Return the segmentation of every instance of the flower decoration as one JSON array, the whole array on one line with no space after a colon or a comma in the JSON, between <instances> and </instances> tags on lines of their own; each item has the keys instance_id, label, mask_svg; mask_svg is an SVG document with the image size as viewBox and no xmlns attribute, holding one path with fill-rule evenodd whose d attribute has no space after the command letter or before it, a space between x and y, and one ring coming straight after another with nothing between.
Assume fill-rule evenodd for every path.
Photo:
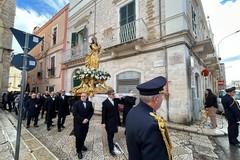
<instances>
[{"instance_id":1,"label":"flower decoration","mask_svg":"<svg viewBox=\"0 0 240 160\"><path fill-rule=\"evenodd\" d=\"M73 78L76 80L78 79L89 78L93 78L99 80L106 80L110 78L111 76L108 72L101 70L93 68L88 68L84 69L80 68L82 69L77 70Z\"/></svg>"}]
</instances>

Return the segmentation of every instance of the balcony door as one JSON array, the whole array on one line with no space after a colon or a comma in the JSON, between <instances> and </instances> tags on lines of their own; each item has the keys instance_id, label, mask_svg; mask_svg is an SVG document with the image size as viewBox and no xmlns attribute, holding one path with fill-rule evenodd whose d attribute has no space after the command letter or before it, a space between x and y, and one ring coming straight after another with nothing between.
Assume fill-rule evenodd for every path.
<instances>
[{"instance_id":1,"label":"balcony door","mask_svg":"<svg viewBox=\"0 0 240 160\"><path fill-rule=\"evenodd\" d=\"M121 43L127 42L132 40L136 38L136 28L135 17L136 19L135 10L135 0L133 0L133 1L120 8L120 32L119 34Z\"/></svg>"}]
</instances>

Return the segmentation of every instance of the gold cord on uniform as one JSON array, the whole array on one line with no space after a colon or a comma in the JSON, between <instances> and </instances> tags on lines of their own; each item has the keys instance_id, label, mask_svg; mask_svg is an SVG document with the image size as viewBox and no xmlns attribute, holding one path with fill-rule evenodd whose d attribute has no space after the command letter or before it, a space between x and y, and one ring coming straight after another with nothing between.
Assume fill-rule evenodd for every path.
<instances>
[{"instance_id":1,"label":"gold cord on uniform","mask_svg":"<svg viewBox=\"0 0 240 160\"><path fill-rule=\"evenodd\" d=\"M171 152L172 146L170 138L168 133L168 129L167 128L164 120L160 117L156 115L152 112L150 112L150 115L156 119L158 123L159 129L162 135L167 151L168 155L168 159L170 160L171 158Z\"/></svg>"}]
</instances>

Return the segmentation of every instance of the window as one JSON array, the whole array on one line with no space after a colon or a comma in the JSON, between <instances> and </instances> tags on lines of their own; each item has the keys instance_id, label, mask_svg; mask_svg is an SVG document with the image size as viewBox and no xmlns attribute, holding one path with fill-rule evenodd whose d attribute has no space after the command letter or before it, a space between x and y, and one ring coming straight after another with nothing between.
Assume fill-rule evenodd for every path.
<instances>
[{"instance_id":1,"label":"window","mask_svg":"<svg viewBox=\"0 0 240 160\"><path fill-rule=\"evenodd\" d=\"M37 75L37 76L40 80L43 76L43 62L40 62L39 65L39 69Z\"/></svg>"},{"instance_id":2,"label":"window","mask_svg":"<svg viewBox=\"0 0 240 160\"><path fill-rule=\"evenodd\" d=\"M120 8L120 39L121 43L125 42L130 41L136 38L136 33L135 14L135 1L133 1Z\"/></svg>"},{"instance_id":3,"label":"window","mask_svg":"<svg viewBox=\"0 0 240 160\"><path fill-rule=\"evenodd\" d=\"M53 28L52 33L52 45L56 45L57 41L57 26Z\"/></svg>"},{"instance_id":4,"label":"window","mask_svg":"<svg viewBox=\"0 0 240 160\"><path fill-rule=\"evenodd\" d=\"M55 56L52 56L50 59L50 68L48 69L48 73L49 77L51 77L55 75Z\"/></svg>"},{"instance_id":5,"label":"window","mask_svg":"<svg viewBox=\"0 0 240 160\"><path fill-rule=\"evenodd\" d=\"M41 42L40 51L44 51L44 47L46 46L44 46L45 40L44 42L44 37L43 35L43 40Z\"/></svg>"},{"instance_id":6,"label":"window","mask_svg":"<svg viewBox=\"0 0 240 160\"><path fill-rule=\"evenodd\" d=\"M43 71L43 62L40 62L39 65L39 71Z\"/></svg>"},{"instance_id":7,"label":"window","mask_svg":"<svg viewBox=\"0 0 240 160\"><path fill-rule=\"evenodd\" d=\"M137 92L135 93L139 92L136 90L136 86L140 83L140 74L139 72L131 71L126 71L128 72L124 72L117 75L117 92L120 93L129 93L127 92L131 89L135 91Z\"/></svg>"},{"instance_id":8,"label":"window","mask_svg":"<svg viewBox=\"0 0 240 160\"><path fill-rule=\"evenodd\" d=\"M39 92L39 87L33 87L32 90L32 92L37 93Z\"/></svg>"},{"instance_id":9,"label":"window","mask_svg":"<svg viewBox=\"0 0 240 160\"><path fill-rule=\"evenodd\" d=\"M87 41L88 33L88 31L86 27L84 27L84 29L78 32L76 32L72 33L72 38L71 45L72 51L72 55L81 55L86 54L87 49L88 45L86 45Z\"/></svg>"},{"instance_id":10,"label":"window","mask_svg":"<svg viewBox=\"0 0 240 160\"><path fill-rule=\"evenodd\" d=\"M54 92L55 88L54 86L46 86L46 91L53 92Z\"/></svg>"},{"instance_id":11,"label":"window","mask_svg":"<svg viewBox=\"0 0 240 160\"><path fill-rule=\"evenodd\" d=\"M196 18L196 13L194 9L193 8L192 6L192 29L194 34L194 38L197 38L197 34L196 27L197 29Z\"/></svg>"}]
</instances>

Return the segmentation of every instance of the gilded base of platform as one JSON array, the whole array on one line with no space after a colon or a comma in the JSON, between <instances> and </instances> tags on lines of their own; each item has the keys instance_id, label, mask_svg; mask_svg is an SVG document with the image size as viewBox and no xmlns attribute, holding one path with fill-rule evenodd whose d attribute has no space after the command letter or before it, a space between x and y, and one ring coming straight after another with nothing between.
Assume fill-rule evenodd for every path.
<instances>
[{"instance_id":1,"label":"gilded base of platform","mask_svg":"<svg viewBox=\"0 0 240 160\"><path fill-rule=\"evenodd\" d=\"M106 94L109 89L112 89L112 87L106 85L105 81L107 80L100 80L93 78L84 78L82 79L81 80L81 84L78 86L73 88L73 95L78 96L79 96L83 93L87 93L89 95L87 96L93 97L94 94Z\"/></svg>"}]
</instances>

